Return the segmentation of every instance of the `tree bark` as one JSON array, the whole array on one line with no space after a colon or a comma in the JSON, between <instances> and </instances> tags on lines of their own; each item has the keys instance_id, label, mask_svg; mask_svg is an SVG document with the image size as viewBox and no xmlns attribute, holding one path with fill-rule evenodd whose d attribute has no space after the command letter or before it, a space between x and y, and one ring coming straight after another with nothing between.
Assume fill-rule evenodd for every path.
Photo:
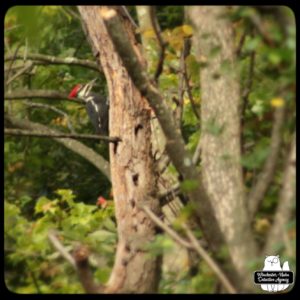
<instances>
[{"instance_id":1,"label":"tree bark","mask_svg":"<svg viewBox=\"0 0 300 300\"><path fill-rule=\"evenodd\" d=\"M189 7L188 12L195 30L194 39L198 59L201 64L200 74L201 96L201 110L202 130L201 135L202 147L202 171L204 186L211 199L215 213L226 241L230 256L236 273L237 283L242 288L253 288L253 273L248 269L247 264L255 259L257 251L255 242L251 231L249 218L247 214L240 161L241 157L240 148L240 118L239 114L240 96L240 91L237 67L235 63L235 58L233 40L233 31L230 23L226 16L226 7L208 6L201 6L197 7Z\"/></svg>"},{"instance_id":2,"label":"tree bark","mask_svg":"<svg viewBox=\"0 0 300 300\"><path fill-rule=\"evenodd\" d=\"M150 257L144 246L153 239L156 233L156 227L140 206L146 205L152 209L156 214L160 214L159 202L156 193L156 179L153 175L154 162L151 152L151 145L150 110L148 104L135 87L114 48L100 15L101 6L80 6L79 10L88 32L90 39L98 51L101 64L107 80L110 98L110 117L109 121L110 133L113 137L116 133L122 140L118 145L110 147L111 173L118 230L118 244L115 262L106 290L107 293L147 293L156 292L158 287L160 271L160 259ZM142 59L129 21L119 13L118 17L122 20L123 26L130 37L132 45L142 62Z\"/></svg>"}]
</instances>

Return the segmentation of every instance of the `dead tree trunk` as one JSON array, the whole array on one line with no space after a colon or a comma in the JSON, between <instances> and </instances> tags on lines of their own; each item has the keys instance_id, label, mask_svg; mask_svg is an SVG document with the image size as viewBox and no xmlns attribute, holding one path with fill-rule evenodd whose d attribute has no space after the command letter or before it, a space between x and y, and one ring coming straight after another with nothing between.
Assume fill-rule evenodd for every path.
<instances>
[{"instance_id":1,"label":"dead tree trunk","mask_svg":"<svg viewBox=\"0 0 300 300\"><path fill-rule=\"evenodd\" d=\"M110 154L111 174L118 229L118 244L114 267L106 289L107 293L144 293L157 292L160 270L160 263L158 258L150 257L144 246L153 239L156 229L153 223L139 207L146 205L158 214L160 213L158 198L156 194L156 179L153 172L154 162L151 153L151 143L150 110L148 104L135 87L114 48L99 13L100 6L80 6L79 10L91 41L98 52L100 61L107 80L110 102L110 135L120 137L123 141L110 147ZM142 60L133 33L130 22L118 13L123 22L123 25L131 39L132 44L138 56Z\"/></svg>"}]
</instances>

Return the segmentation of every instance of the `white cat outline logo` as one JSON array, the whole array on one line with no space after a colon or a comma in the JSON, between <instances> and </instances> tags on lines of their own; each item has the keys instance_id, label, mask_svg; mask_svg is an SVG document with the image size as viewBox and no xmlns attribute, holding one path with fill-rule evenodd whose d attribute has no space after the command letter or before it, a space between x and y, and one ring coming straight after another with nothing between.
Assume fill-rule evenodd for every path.
<instances>
[{"instance_id":1,"label":"white cat outline logo","mask_svg":"<svg viewBox=\"0 0 300 300\"><path fill-rule=\"evenodd\" d=\"M266 256L264 263L264 266L263 271L290 271L288 261L285 261L281 269L281 265L279 255L275 256ZM261 286L262 290L264 290L270 292L275 292L282 291L288 288L289 286L289 284L262 284Z\"/></svg>"}]
</instances>

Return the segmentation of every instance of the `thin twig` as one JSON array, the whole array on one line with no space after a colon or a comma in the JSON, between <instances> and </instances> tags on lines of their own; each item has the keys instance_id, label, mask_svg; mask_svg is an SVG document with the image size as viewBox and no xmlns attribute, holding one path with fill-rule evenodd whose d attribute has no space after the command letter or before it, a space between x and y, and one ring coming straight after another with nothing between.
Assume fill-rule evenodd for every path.
<instances>
[{"instance_id":1,"label":"thin twig","mask_svg":"<svg viewBox=\"0 0 300 300\"><path fill-rule=\"evenodd\" d=\"M70 101L82 104L84 104L84 101L80 99L70 99L67 93L58 91L56 90L27 90L23 89L25 90L16 90L12 92L8 91L10 92L5 93L4 98L6 100L17 100L26 99L31 98L29 99L38 98L42 98L56 100L63 100Z\"/></svg>"},{"instance_id":2,"label":"thin twig","mask_svg":"<svg viewBox=\"0 0 300 300\"><path fill-rule=\"evenodd\" d=\"M103 291L103 286L95 284L93 276L88 264L88 260L89 252L85 246L79 245L74 251L73 256L69 253L59 240L57 236L57 232L54 230L49 230L48 235L49 240L59 253L63 257L68 261L77 272L81 283L83 287L87 293L99 293Z\"/></svg>"},{"instance_id":3,"label":"thin twig","mask_svg":"<svg viewBox=\"0 0 300 300\"><path fill-rule=\"evenodd\" d=\"M139 28L131 16L126 7L127 6L121 6L121 8L123 12L129 20L135 29L135 30Z\"/></svg>"},{"instance_id":4,"label":"thin twig","mask_svg":"<svg viewBox=\"0 0 300 300\"><path fill-rule=\"evenodd\" d=\"M167 154L166 154L164 150L161 156L158 160L157 162L158 164L159 174L163 174L167 168L170 164L171 161Z\"/></svg>"},{"instance_id":5,"label":"thin twig","mask_svg":"<svg viewBox=\"0 0 300 300\"><path fill-rule=\"evenodd\" d=\"M39 285L36 277L33 271L30 271L30 274L32 278L33 283L36 289L38 294L42 294L42 292Z\"/></svg>"},{"instance_id":6,"label":"thin twig","mask_svg":"<svg viewBox=\"0 0 300 300\"><path fill-rule=\"evenodd\" d=\"M184 78L185 56L185 42L184 42L180 57L179 68L178 72L179 74L178 94L178 100L176 110L176 118L178 123L178 127L181 129L183 113L184 101L184 91L185 93L184 86L185 81Z\"/></svg>"},{"instance_id":7,"label":"thin twig","mask_svg":"<svg viewBox=\"0 0 300 300\"><path fill-rule=\"evenodd\" d=\"M21 44L19 44L19 45L16 49L13 55L9 57L11 57L10 62L11 60L11 62L9 66L9 68L7 74L7 80L9 80L9 77L11 69L14 63L18 56L18 54L17 54L21 46Z\"/></svg>"},{"instance_id":8,"label":"thin twig","mask_svg":"<svg viewBox=\"0 0 300 300\"><path fill-rule=\"evenodd\" d=\"M81 134L77 134L49 133L34 131L20 129L10 128L5 128L4 133L6 134L4 135L23 136L44 137L49 138L66 138L81 139L85 139L102 140L111 143L116 143L121 142L121 139L117 137L112 137L99 135Z\"/></svg>"},{"instance_id":9,"label":"thin twig","mask_svg":"<svg viewBox=\"0 0 300 300\"><path fill-rule=\"evenodd\" d=\"M33 62L30 62L27 64L20 70L6 81L6 85L8 85L17 78L23 74L27 71L29 70L30 71L33 67L34 66Z\"/></svg>"},{"instance_id":10,"label":"thin twig","mask_svg":"<svg viewBox=\"0 0 300 300\"><path fill-rule=\"evenodd\" d=\"M188 242L181 237L171 228L162 222L147 206L143 206L142 208L151 220L158 226L162 229L176 242L187 249L192 249L196 251L206 262L211 268L214 272L219 280L221 281L228 292L233 294L237 292L230 282L226 276L217 264L209 255L206 251L200 244L190 230L186 224L182 224L183 229L185 230L187 235L191 242Z\"/></svg>"},{"instance_id":11,"label":"thin twig","mask_svg":"<svg viewBox=\"0 0 300 300\"><path fill-rule=\"evenodd\" d=\"M59 252L61 256L65 258L72 266L75 270L77 270L76 263L73 257L72 256L66 249L59 240L57 236L59 234L54 230L49 230L48 234L48 238L57 251Z\"/></svg>"},{"instance_id":12,"label":"thin twig","mask_svg":"<svg viewBox=\"0 0 300 300\"><path fill-rule=\"evenodd\" d=\"M65 12L73 17L74 19L81 20L80 15L76 13L69 8L70 7L65 6L61 6Z\"/></svg>"},{"instance_id":13,"label":"thin twig","mask_svg":"<svg viewBox=\"0 0 300 300\"><path fill-rule=\"evenodd\" d=\"M261 36L263 40L268 46L273 47L274 47L274 42L269 35L269 34L265 28L261 17L257 13L253 13L248 16L248 17L258 32Z\"/></svg>"},{"instance_id":14,"label":"thin twig","mask_svg":"<svg viewBox=\"0 0 300 300\"><path fill-rule=\"evenodd\" d=\"M291 245L291 239L287 235L287 224L292 220L291 215L296 206L296 197L295 199L296 191L296 131L293 136L293 137L288 155L285 164L283 176L283 180L281 189L279 197L279 201L274 218L273 224L268 235L265 246L262 252L263 255L276 251L278 249L274 249L274 245L275 245L281 241L283 241L285 247L288 255L292 256L295 255L295 251ZM296 218L295 214L292 219Z\"/></svg>"},{"instance_id":15,"label":"thin twig","mask_svg":"<svg viewBox=\"0 0 300 300\"><path fill-rule=\"evenodd\" d=\"M103 173L108 180L111 181L110 171L110 167L109 162L100 155L90 148L86 146L82 143L74 139L66 138L55 138L54 136L53 140L62 145L73 152L79 155L87 161L96 167L99 171ZM26 129L31 131L35 131L52 134L53 133L59 134L63 133L59 131L38 123L32 122L27 119L19 119L12 116L8 114L4 114L4 119L5 125L10 127L22 129Z\"/></svg>"},{"instance_id":16,"label":"thin twig","mask_svg":"<svg viewBox=\"0 0 300 300\"><path fill-rule=\"evenodd\" d=\"M92 61L88 60L78 59L74 57L66 57L64 58L46 55L40 54L28 53L26 57L31 60L49 63L50 64L58 64L75 65L91 69L100 72L98 64ZM13 61L17 59L23 60L24 58L24 54L15 54L17 55L10 56L6 56L4 60L5 62L8 61Z\"/></svg>"},{"instance_id":17,"label":"thin twig","mask_svg":"<svg viewBox=\"0 0 300 300\"><path fill-rule=\"evenodd\" d=\"M191 87L189 83L189 79L185 70L184 75L185 83L187 88L187 92L191 105L192 109L194 113L194 114L199 121L200 119L199 112L198 112L194 98L191 91ZM186 65L185 68L186 70Z\"/></svg>"},{"instance_id":18,"label":"thin twig","mask_svg":"<svg viewBox=\"0 0 300 300\"><path fill-rule=\"evenodd\" d=\"M241 51L245 41L247 35L247 31L245 30L242 35L239 41L236 51L236 56L239 57L240 57L241 53L242 53Z\"/></svg>"},{"instance_id":19,"label":"thin twig","mask_svg":"<svg viewBox=\"0 0 300 300\"><path fill-rule=\"evenodd\" d=\"M196 106L192 93L191 87L189 81L188 73L187 72L186 59L187 57L190 53L191 46L191 42L190 38L185 38L184 41L182 57L183 55L183 67L182 65L183 76L185 83L187 92L191 105L194 114L199 121L200 118L199 113Z\"/></svg>"},{"instance_id":20,"label":"thin twig","mask_svg":"<svg viewBox=\"0 0 300 300\"><path fill-rule=\"evenodd\" d=\"M191 243L188 242L180 237L175 231L165 224L146 206L143 206L141 207L144 211L149 217L152 221L162 229L175 241L182 246L188 249L192 249L193 248L191 244Z\"/></svg>"},{"instance_id":21,"label":"thin twig","mask_svg":"<svg viewBox=\"0 0 300 300\"><path fill-rule=\"evenodd\" d=\"M251 51L250 58L249 68L247 81L245 87L245 88L242 93L242 107L241 111L242 123L242 128L243 126L243 125L245 117L245 112L247 107L248 101L249 96L251 92L253 84L254 73L255 61L256 52L255 51Z\"/></svg>"},{"instance_id":22,"label":"thin twig","mask_svg":"<svg viewBox=\"0 0 300 300\"><path fill-rule=\"evenodd\" d=\"M223 272L216 262L212 259L205 249L201 246L199 242L189 228L187 224L183 223L182 226L191 242L193 246L195 251L199 254L210 267L216 275L228 292L232 294L236 294L237 292L236 290L230 282L226 275Z\"/></svg>"},{"instance_id":23,"label":"thin twig","mask_svg":"<svg viewBox=\"0 0 300 300\"><path fill-rule=\"evenodd\" d=\"M159 56L159 60L157 65L154 77L155 82L158 82L158 79L161 74L163 70L163 66L165 57L165 50L167 43L163 40L160 27L158 21L156 17L155 8L156 7L152 6L150 8L150 16L152 25L157 39L159 44L160 50Z\"/></svg>"},{"instance_id":24,"label":"thin twig","mask_svg":"<svg viewBox=\"0 0 300 300\"><path fill-rule=\"evenodd\" d=\"M247 203L249 203L249 208L248 206L250 216L253 218L261 203L274 176L277 161L282 140L282 135L281 133L285 118L285 107L280 107L275 109L271 138L270 152L266 160L262 170L257 179L255 184L252 188L249 194Z\"/></svg>"},{"instance_id":25,"label":"thin twig","mask_svg":"<svg viewBox=\"0 0 300 300\"><path fill-rule=\"evenodd\" d=\"M202 147L201 138L199 138L198 143L194 152L192 161L194 165L197 165L200 159L201 151Z\"/></svg>"}]
</instances>

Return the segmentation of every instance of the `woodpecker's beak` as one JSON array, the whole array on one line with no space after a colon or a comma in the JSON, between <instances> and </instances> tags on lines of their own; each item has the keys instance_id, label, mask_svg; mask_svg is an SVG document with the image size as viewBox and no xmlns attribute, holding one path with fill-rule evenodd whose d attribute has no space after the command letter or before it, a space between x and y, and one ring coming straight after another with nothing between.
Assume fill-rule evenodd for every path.
<instances>
[{"instance_id":1,"label":"woodpecker's beak","mask_svg":"<svg viewBox=\"0 0 300 300\"><path fill-rule=\"evenodd\" d=\"M93 87L95 82L96 82L97 78L96 78L92 80L83 86L80 90L78 94L78 97L84 100L90 93Z\"/></svg>"},{"instance_id":2,"label":"woodpecker's beak","mask_svg":"<svg viewBox=\"0 0 300 300\"><path fill-rule=\"evenodd\" d=\"M90 82L86 84L86 94L89 94L95 83L97 79L97 78L94 79L90 81Z\"/></svg>"},{"instance_id":3,"label":"woodpecker's beak","mask_svg":"<svg viewBox=\"0 0 300 300\"><path fill-rule=\"evenodd\" d=\"M93 87L94 84L97 80L97 78L96 78L92 80L88 83L88 85Z\"/></svg>"}]
</instances>

